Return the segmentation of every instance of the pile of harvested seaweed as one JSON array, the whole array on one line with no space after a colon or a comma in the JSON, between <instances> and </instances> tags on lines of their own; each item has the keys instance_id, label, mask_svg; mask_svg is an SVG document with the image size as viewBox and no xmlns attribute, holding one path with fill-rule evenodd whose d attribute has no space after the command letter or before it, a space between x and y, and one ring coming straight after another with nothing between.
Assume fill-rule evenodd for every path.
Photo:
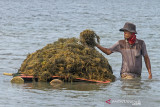
<instances>
[{"instance_id":1,"label":"pile of harvested seaweed","mask_svg":"<svg viewBox=\"0 0 160 107\"><path fill-rule=\"evenodd\" d=\"M115 80L115 76L113 75L111 66L109 64L107 59L100 53L94 48L95 44L95 38L100 38L94 33L95 32L90 30L86 30L80 33L80 40L76 38L67 38L65 39L61 38L57 41L51 44L49 44L43 48L31 54L29 54L22 64L19 70L18 69L18 73L22 73L28 75L33 75L38 78L39 81L46 81L52 77L50 76L60 76L64 77L70 81L74 80L76 78L82 78L96 80L104 81L108 80L113 81Z\"/></svg>"}]
</instances>

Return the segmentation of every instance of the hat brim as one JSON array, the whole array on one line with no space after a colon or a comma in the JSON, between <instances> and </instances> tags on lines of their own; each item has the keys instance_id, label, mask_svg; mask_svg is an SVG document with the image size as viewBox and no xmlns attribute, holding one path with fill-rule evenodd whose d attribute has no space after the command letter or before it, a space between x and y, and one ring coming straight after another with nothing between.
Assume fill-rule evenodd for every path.
<instances>
[{"instance_id":1,"label":"hat brim","mask_svg":"<svg viewBox=\"0 0 160 107\"><path fill-rule=\"evenodd\" d=\"M119 29L119 31L124 31L122 32L127 31L137 34L137 32L135 31L131 31L127 29L123 28Z\"/></svg>"}]
</instances>

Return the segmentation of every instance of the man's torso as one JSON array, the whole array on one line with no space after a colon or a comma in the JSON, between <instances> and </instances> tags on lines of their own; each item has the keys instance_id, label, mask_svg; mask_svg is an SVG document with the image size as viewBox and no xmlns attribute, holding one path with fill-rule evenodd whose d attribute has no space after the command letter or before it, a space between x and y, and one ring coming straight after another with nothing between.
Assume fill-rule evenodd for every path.
<instances>
[{"instance_id":1,"label":"man's torso","mask_svg":"<svg viewBox=\"0 0 160 107\"><path fill-rule=\"evenodd\" d=\"M143 40L138 40L138 38L133 46L132 46L127 42L129 41L123 40L118 41L115 45L114 45L110 48L112 52L120 52L122 55L122 61L121 74L125 73L129 73L138 75L139 76L141 75L142 65L142 54L144 57L147 53L145 44Z\"/></svg>"}]
</instances>

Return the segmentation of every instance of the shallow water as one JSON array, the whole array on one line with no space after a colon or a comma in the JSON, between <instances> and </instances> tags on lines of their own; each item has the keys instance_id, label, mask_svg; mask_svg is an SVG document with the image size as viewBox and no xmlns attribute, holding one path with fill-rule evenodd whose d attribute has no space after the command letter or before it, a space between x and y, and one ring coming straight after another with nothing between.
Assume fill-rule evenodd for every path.
<instances>
[{"instance_id":1,"label":"shallow water","mask_svg":"<svg viewBox=\"0 0 160 107\"><path fill-rule=\"evenodd\" d=\"M44 107L49 106L64 107L62 106L71 107L93 107L124 106L141 106L150 107L148 106L156 107L160 105L160 90L159 92L160 81L159 76L160 64L158 53L160 53L159 47L160 47L159 39L160 31L160 0L116 0L116 2L112 0L70 0L1 0L0 3L0 54L0 82L1 86L0 91L0 106L5 107L3 106L11 107L16 106L20 107L37 106ZM60 86L52 86L47 83L35 83L15 84L11 84L10 81L12 77L2 75L3 72L12 73L16 73L24 59L25 59L28 53L31 53L43 47L47 44L55 41L59 38L78 37L81 32L86 29L93 29L101 38L101 45L105 47L109 47L119 40L123 38L123 33L118 31L127 21L135 23L137 26L138 38L143 39L146 43L152 66L153 79L149 81L147 70L144 63L143 64L142 76L140 79L128 80L120 80L119 73L121 66L121 56L119 53L115 53L109 56L104 55L109 61L112 67L117 80L109 84L100 84L78 83L64 83ZM110 104L105 102L110 99Z\"/></svg>"}]
</instances>

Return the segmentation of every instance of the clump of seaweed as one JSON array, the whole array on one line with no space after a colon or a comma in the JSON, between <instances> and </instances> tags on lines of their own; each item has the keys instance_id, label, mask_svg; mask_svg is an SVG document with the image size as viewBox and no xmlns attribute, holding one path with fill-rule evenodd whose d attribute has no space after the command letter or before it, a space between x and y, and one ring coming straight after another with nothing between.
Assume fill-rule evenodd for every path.
<instances>
[{"instance_id":1,"label":"clump of seaweed","mask_svg":"<svg viewBox=\"0 0 160 107\"><path fill-rule=\"evenodd\" d=\"M99 37L94 31L90 30L84 30L84 31L80 33L80 42L84 45L86 45L90 47L94 47L96 44L95 38L97 38L97 42L99 43L99 39L101 39Z\"/></svg>"},{"instance_id":2,"label":"clump of seaweed","mask_svg":"<svg viewBox=\"0 0 160 107\"><path fill-rule=\"evenodd\" d=\"M18 69L18 73L22 73L26 75L33 75L38 78L39 81L46 81L52 77L50 76L60 76L65 77L67 81L71 81L75 78L82 78L96 80L104 81L108 80L113 81L115 80L115 76L113 74L111 66L109 64L107 59L100 53L94 48L95 44L95 37L97 37L94 32L89 30L86 30L80 33L80 40L79 39L75 38L61 38L57 41L53 43L49 44L43 48L31 54L29 54L22 64L19 70ZM79 44L79 40L81 43L82 44Z\"/></svg>"}]
</instances>

